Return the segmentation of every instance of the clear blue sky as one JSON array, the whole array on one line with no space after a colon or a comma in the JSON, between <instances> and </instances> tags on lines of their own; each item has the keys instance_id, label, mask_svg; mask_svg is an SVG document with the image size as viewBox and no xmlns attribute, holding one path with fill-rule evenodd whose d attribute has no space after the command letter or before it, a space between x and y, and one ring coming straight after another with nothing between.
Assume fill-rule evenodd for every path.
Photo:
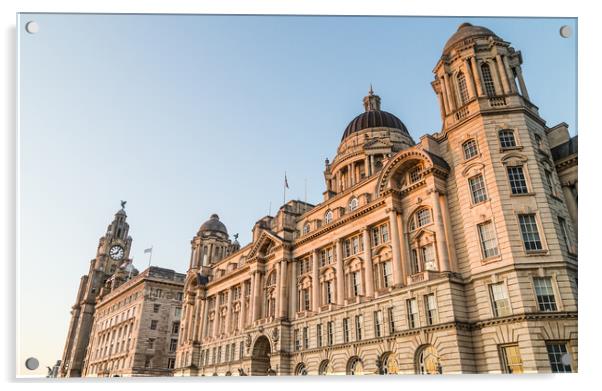
<instances>
[{"instance_id":1,"label":"clear blue sky","mask_svg":"<svg viewBox=\"0 0 602 391\"><path fill-rule=\"evenodd\" d=\"M306 178L308 201L316 204L322 199L324 159L333 157L346 124L363 110L361 102L371 82L382 99L382 108L399 116L415 138L441 129L437 99L431 88L432 70L447 39L463 21L485 25L523 52L523 70L530 96L550 126L565 120L576 134L576 38L562 39L558 32L561 25L577 27L574 19L343 17L146 16L29 14L20 17L20 197L21 236L18 368L21 372L24 357L38 356L42 368L60 358L80 276L86 273L99 241L123 199L128 201L127 208L135 265L142 270L148 265L142 249L154 245L153 264L185 272L188 267L190 240L209 215L217 212L232 234L239 232L242 245L249 242L254 222L281 204L283 176L286 169L292 198L303 198ZM41 30L33 36L22 31L28 20L38 21Z\"/></svg>"}]
</instances>

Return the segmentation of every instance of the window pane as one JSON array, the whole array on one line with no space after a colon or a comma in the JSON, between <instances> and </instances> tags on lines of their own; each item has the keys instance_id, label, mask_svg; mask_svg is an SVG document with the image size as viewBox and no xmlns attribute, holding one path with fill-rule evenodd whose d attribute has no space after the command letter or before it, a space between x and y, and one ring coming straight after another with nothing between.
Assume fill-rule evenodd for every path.
<instances>
[{"instance_id":1,"label":"window pane","mask_svg":"<svg viewBox=\"0 0 602 391\"><path fill-rule=\"evenodd\" d=\"M520 351L518 345L509 345L503 347L501 352L504 368L503 368L505 373L522 373L523 371L522 358L521 360Z\"/></svg>"},{"instance_id":2,"label":"window pane","mask_svg":"<svg viewBox=\"0 0 602 391\"><path fill-rule=\"evenodd\" d=\"M528 190L522 166L515 167L507 167L508 176L511 188L512 194L523 194L528 193Z\"/></svg>"},{"instance_id":3,"label":"window pane","mask_svg":"<svg viewBox=\"0 0 602 391\"><path fill-rule=\"evenodd\" d=\"M469 179L469 184L472 197L473 204L476 204L486 200L487 196L483 176L480 174Z\"/></svg>"},{"instance_id":4,"label":"window pane","mask_svg":"<svg viewBox=\"0 0 602 391\"><path fill-rule=\"evenodd\" d=\"M540 311L556 311L557 307L555 302L555 298L550 277L538 277L534 279L534 285L537 297L538 305Z\"/></svg>"},{"instance_id":5,"label":"window pane","mask_svg":"<svg viewBox=\"0 0 602 391\"><path fill-rule=\"evenodd\" d=\"M493 303L494 315L499 317L502 316L506 316L511 314L510 305L505 285L502 283L498 283L490 285L491 294Z\"/></svg>"},{"instance_id":6,"label":"window pane","mask_svg":"<svg viewBox=\"0 0 602 391\"><path fill-rule=\"evenodd\" d=\"M476 142L473 138L463 144L464 157L465 159L469 159L477 155L477 149Z\"/></svg>"},{"instance_id":7,"label":"window pane","mask_svg":"<svg viewBox=\"0 0 602 391\"><path fill-rule=\"evenodd\" d=\"M488 64L483 64L481 67L481 72L483 77L483 81L485 88L486 93L489 97L497 95L496 94L495 87L491 73L490 68Z\"/></svg>"},{"instance_id":8,"label":"window pane","mask_svg":"<svg viewBox=\"0 0 602 391\"><path fill-rule=\"evenodd\" d=\"M563 356L568 355L566 345L565 343L548 343L546 347L547 347L548 356L552 372L557 373L568 373L572 372L571 364L565 365L562 361Z\"/></svg>"},{"instance_id":9,"label":"window pane","mask_svg":"<svg viewBox=\"0 0 602 391\"><path fill-rule=\"evenodd\" d=\"M478 225L479 234L481 243L483 258L487 258L499 255L499 253L497 245L497 241L493 227L492 222L488 222Z\"/></svg>"},{"instance_id":10,"label":"window pane","mask_svg":"<svg viewBox=\"0 0 602 391\"><path fill-rule=\"evenodd\" d=\"M499 133L499 139L501 148L509 148L516 147L516 142L514 134L515 133L511 130L501 130Z\"/></svg>"},{"instance_id":11,"label":"window pane","mask_svg":"<svg viewBox=\"0 0 602 391\"><path fill-rule=\"evenodd\" d=\"M528 251L539 250L543 249L537 226L535 216L534 214L527 214L523 215L519 215L520 228L525 248Z\"/></svg>"}]
</instances>

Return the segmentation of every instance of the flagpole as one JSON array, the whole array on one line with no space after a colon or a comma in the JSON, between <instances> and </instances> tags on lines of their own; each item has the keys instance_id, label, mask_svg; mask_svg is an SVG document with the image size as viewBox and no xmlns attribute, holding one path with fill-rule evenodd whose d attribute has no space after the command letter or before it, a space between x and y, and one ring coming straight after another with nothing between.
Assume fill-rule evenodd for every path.
<instances>
[{"instance_id":1,"label":"flagpole","mask_svg":"<svg viewBox=\"0 0 602 391\"><path fill-rule=\"evenodd\" d=\"M307 203L307 178L305 178L304 183L305 181L304 186L305 184L304 189L304 202Z\"/></svg>"},{"instance_id":2,"label":"flagpole","mask_svg":"<svg viewBox=\"0 0 602 391\"><path fill-rule=\"evenodd\" d=\"M149 265L148 265L150 269L152 257L153 251L153 246L151 246L149 260Z\"/></svg>"},{"instance_id":3,"label":"flagpole","mask_svg":"<svg viewBox=\"0 0 602 391\"><path fill-rule=\"evenodd\" d=\"M285 172L285 179L283 187L283 206L286 202L286 193L287 181L286 170Z\"/></svg>"}]
</instances>

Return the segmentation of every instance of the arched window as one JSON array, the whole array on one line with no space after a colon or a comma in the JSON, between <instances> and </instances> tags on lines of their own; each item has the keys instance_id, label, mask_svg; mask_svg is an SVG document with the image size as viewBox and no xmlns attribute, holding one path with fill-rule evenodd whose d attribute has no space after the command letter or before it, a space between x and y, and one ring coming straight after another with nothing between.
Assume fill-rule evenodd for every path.
<instances>
[{"instance_id":1,"label":"arched window","mask_svg":"<svg viewBox=\"0 0 602 391\"><path fill-rule=\"evenodd\" d=\"M410 231L413 231L421 227L430 224L432 221L431 210L427 208L423 208L414 213L410 219L409 226Z\"/></svg>"},{"instance_id":2,"label":"arched window","mask_svg":"<svg viewBox=\"0 0 602 391\"><path fill-rule=\"evenodd\" d=\"M303 233L304 235L308 233L309 233L310 229L310 225L311 224L307 223L303 226Z\"/></svg>"},{"instance_id":3,"label":"arched window","mask_svg":"<svg viewBox=\"0 0 602 391\"><path fill-rule=\"evenodd\" d=\"M357 209L359 205L359 200L356 198L358 197L353 197L349 203L349 211L353 211Z\"/></svg>"},{"instance_id":4,"label":"arched window","mask_svg":"<svg viewBox=\"0 0 602 391\"><path fill-rule=\"evenodd\" d=\"M478 153L476 141L474 139L470 139L463 143L462 146L464 155L464 159L467 160L477 155Z\"/></svg>"},{"instance_id":5,"label":"arched window","mask_svg":"<svg viewBox=\"0 0 602 391\"><path fill-rule=\"evenodd\" d=\"M442 374L442 369L436 349L431 345L425 345L417 350L416 363L416 370L418 374Z\"/></svg>"},{"instance_id":6,"label":"arched window","mask_svg":"<svg viewBox=\"0 0 602 391\"><path fill-rule=\"evenodd\" d=\"M347 374L350 375L363 375L363 364L360 358L356 356L355 356L350 359L349 359L347 367Z\"/></svg>"},{"instance_id":7,"label":"arched window","mask_svg":"<svg viewBox=\"0 0 602 391\"><path fill-rule=\"evenodd\" d=\"M499 131L499 137L500 147L503 148L513 148L517 146L514 131L510 129L503 129Z\"/></svg>"},{"instance_id":8,"label":"arched window","mask_svg":"<svg viewBox=\"0 0 602 391\"><path fill-rule=\"evenodd\" d=\"M459 92L461 103L463 105L467 104L469 100L469 96L466 82L466 78L463 72L459 72L457 76L457 80L458 84Z\"/></svg>"},{"instance_id":9,"label":"arched window","mask_svg":"<svg viewBox=\"0 0 602 391\"><path fill-rule=\"evenodd\" d=\"M333 370L332 365L331 365L329 360L327 359L321 362L319 366L319 372L318 370L319 375L331 375L333 374Z\"/></svg>"},{"instance_id":10,"label":"arched window","mask_svg":"<svg viewBox=\"0 0 602 391\"><path fill-rule=\"evenodd\" d=\"M410 170L408 175L409 179L409 183L412 183L410 184L417 182L421 179L422 175L422 169L420 166L416 166Z\"/></svg>"},{"instance_id":11,"label":"arched window","mask_svg":"<svg viewBox=\"0 0 602 391\"><path fill-rule=\"evenodd\" d=\"M326 224L328 224L332 222L333 218L333 212L330 210L328 210L325 214L325 215L324 219Z\"/></svg>"},{"instance_id":12,"label":"arched window","mask_svg":"<svg viewBox=\"0 0 602 391\"><path fill-rule=\"evenodd\" d=\"M295 375L298 376L304 376L308 375L308 372L306 367L304 363L300 363L296 366L295 371Z\"/></svg>"},{"instance_id":13,"label":"arched window","mask_svg":"<svg viewBox=\"0 0 602 391\"><path fill-rule=\"evenodd\" d=\"M481 65L481 71L483 79L483 83L485 88L486 94L490 97L495 96L496 94L495 87L491 72L489 65L485 63Z\"/></svg>"},{"instance_id":14,"label":"arched window","mask_svg":"<svg viewBox=\"0 0 602 391\"><path fill-rule=\"evenodd\" d=\"M398 368L398 363L395 357L395 354L391 352L387 352L382 354L380 363L381 367L379 372L384 375L391 375L398 374L399 369Z\"/></svg>"}]
</instances>

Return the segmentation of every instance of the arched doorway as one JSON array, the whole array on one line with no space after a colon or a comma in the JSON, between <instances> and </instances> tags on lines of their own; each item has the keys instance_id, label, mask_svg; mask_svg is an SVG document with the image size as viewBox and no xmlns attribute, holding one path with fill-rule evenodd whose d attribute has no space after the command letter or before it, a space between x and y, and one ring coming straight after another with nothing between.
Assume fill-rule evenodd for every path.
<instances>
[{"instance_id":1,"label":"arched doorway","mask_svg":"<svg viewBox=\"0 0 602 391\"><path fill-rule=\"evenodd\" d=\"M330 360L326 359L322 361L319 366L319 372L318 370L319 375L332 375L333 373L333 368L330 362Z\"/></svg>"},{"instance_id":2,"label":"arched doorway","mask_svg":"<svg viewBox=\"0 0 602 391\"><path fill-rule=\"evenodd\" d=\"M363 363L362 361L359 357L355 356L351 358L350 358L347 365L347 375L363 375L364 368L363 367Z\"/></svg>"},{"instance_id":3,"label":"arched doorway","mask_svg":"<svg viewBox=\"0 0 602 391\"><path fill-rule=\"evenodd\" d=\"M394 353L390 352L384 352L381 356L379 363L380 367L378 372L383 375L391 375L398 374L399 370L398 367L398 363Z\"/></svg>"},{"instance_id":4,"label":"arched doorway","mask_svg":"<svg viewBox=\"0 0 602 391\"><path fill-rule=\"evenodd\" d=\"M299 363L296 367L294 372L296 376L304 376L308 375L308 372L306 367L304 363Z\"/></svg>"},{"instance_id":5,"label":"arched doorway","mask_svg":"<svg viewBox=\"0 0 602 391\"><path fill-rule=\"evenodd\" d=\"M268 371L271 367L270 362L271 346L269 341L266 336L260 336L255 342L252 352L251 361L251 376L264 376L268 375Z\"/></svg>"},{"instance_id":6,"label":"arched doorway","mask_svg":"<svg viewBox=\"0 0 602 391\"><path fill-rule=\"evenodd\" d=\"M416 359L416 372L419 374L442 374L442 367L440 363L439 357L435 348L431 345L425 345L417 350Z\"/></svg>"}]
</instances>

